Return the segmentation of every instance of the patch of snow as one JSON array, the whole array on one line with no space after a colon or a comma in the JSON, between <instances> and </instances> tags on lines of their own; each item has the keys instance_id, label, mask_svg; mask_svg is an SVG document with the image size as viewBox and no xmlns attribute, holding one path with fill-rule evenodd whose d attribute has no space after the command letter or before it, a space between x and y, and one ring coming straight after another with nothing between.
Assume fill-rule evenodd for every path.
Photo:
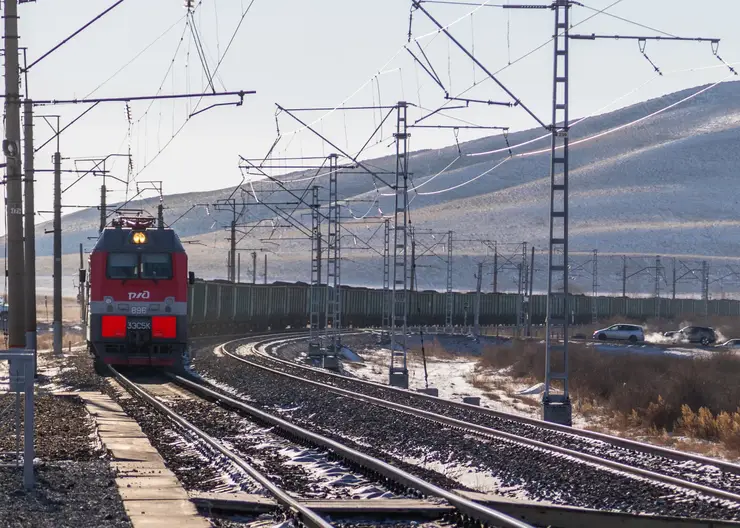
<instances>
[{"instance_id":1,"label":"patch of snow","mask_svg":"<svg viewBox=\"0 0 740 528\"><path fill-rule=\"evenodd\" d=\"M514 396L517 392L527 389L527 385L514 381L504 373L487 370L478 370L478 358L469 356L450 359L428 358L426 362L427 378L425 378L423 363L415 358L409 358L407 365L409 373L409 390L416 391L427 387L438 389L440 398L460 402L466 396L480 397L482 407L529 417L539 417L539 404L536 398L528 396ZM361 364L352 363L345 366L354 376L381 384L388 384L388 366L390 359L390 350L386 348L369 349L364 352L365 362Z\"/></svg>"},{"instance_id":2,"label":"patch of snow","mask_svg":"<svg viewBox=\"0 0 740 528\"><path fill-rule=\"evenodd\" d=\"M340 352L342 357L346 360L354 362L362 362L363 358L348 348L343 346Z\"/></svg>"},{"instance_id":3,"label":"patch of snow","mask_svg":"<svg viewBox=\"0 0 740 528\"><path fill-rule=\"evenodd\" d=\"M526 389L517 392L517 394L523 395L527 395L542 394L544 391L544 383L539 383L535 385Z\"/></svg>"},{"instance_id":4,"label":"patch of snow","mask_svg":"<svg viewBox=\"0 0 740 528\"><path fill-rule=\"evenodd\" d=\"M444 475L462 485L481 493L489 493L528 501L533 500L526 491L519 486L505 486L499 478L487 472L478 471L470 467L467 467L456 464L447 464L438 460L429 461L422 458L400 457L403 461Z\"/></svg>"}]
</instances>

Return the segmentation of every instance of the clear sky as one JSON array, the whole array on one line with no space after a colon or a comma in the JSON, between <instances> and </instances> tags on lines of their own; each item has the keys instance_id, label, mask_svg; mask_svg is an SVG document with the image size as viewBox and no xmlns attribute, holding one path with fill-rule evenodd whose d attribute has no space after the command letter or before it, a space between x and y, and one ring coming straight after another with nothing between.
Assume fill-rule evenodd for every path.
<instances>
[{"instance_id":1,"label":"clear sky","mask_svg":"<svg viewBox=\"0 0 740 528\"><path fill-rule=\"evenodd\" d=\"M219 107L193 117L164 149L185 121L195 102L131 103L131 127L123 103L100 105L62 135L61 145L65 169L75 169L74 159L132 151L137 180L163 180L165 194L221 188L241 182L237 155L262 156L276 138L275 102L287 107L336 106L353 94L348 105L392 104L403 99L433 110L443 102L443 93L403 49L409 29L409 0L282 0L255 0L219 69L216 89L257 90L257 95L247 96L242 107ZM87 96L127 96L203 91L205 82L182 0L127 0L108 15L30 70L28 88L32 99L81 98ZM674 91L724 79L729 73L713 54L709 44L649 42L645 51L666 75L658 78L634 41L572 41L571 97L573 117L624 106ZM549 40L553 32L553 12L512 10L484 7L469 15L475 6L424 5L442 24L458 21L449 30L494 72ZM740 35L737 31L740 3L735 0L692 1L686 0L622 0L606 12L678 36L723 38L719 53L727 62L740 61ZM40 0L19 6L21 42L32 61L109 6L113 0L76 0L72 3ZM501 72L500 79L545 122L550 115L552 63L551 46L546 47ZM203 0L194 17L211 71L226 48L250 0ZM449 92L458 93L486 76L443 35L432 34L419 40ZM314 125L344 149L358 150L379 120L378 113L335 113ZM582 0L589 8L573 8L574 33L660 34L602 14L582 22L616 0ZM451 111L448 115L478 124L510 126L514 131L537 125L522 109L478 108ZM275 152L281 156L326 154L331 151L308 132L289 135L298 125L284 114L278 117L283 138ZM99 198L99 179L88 177L62 197L65 204L95 205ZM416 131L411 146L415 149L454 144L453 132ZM37 175L37 205L40 210L51 209L51 173ZM37 113L60 114L63 126L86 108L79 105L37 108ZM466 95L473 98L508 100L492 82L484 82ZM414 38L431 33L434 28L422 13L416 12L412 26ZM389 127L383 130L385 141L373 142L367 158L389 154ZM50 168L53 144L37 154L37 168ZM119 179L128 177L125 159L108 166ZM35 125L37 144L52 130L39 118ZM110 202L124 198L123 184L111 183ZM481 131L460 131L460 142L484 135ZM302 114L303 118L315 120L322 114ZM51 215L40 215L36 221L51 219ZM422 110L412 109L414 119Z\"/></svg>"}]
</instances>

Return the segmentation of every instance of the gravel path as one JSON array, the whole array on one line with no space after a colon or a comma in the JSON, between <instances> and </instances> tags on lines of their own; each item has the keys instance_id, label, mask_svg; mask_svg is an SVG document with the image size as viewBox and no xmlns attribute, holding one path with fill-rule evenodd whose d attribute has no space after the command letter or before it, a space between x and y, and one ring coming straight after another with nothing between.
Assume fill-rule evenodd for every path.
<instances>
[{"instance_id":1,"label":"gravel path","mask_svg":"<svg viewBox=\"0 0 740 528\"><path fill-rule=\"evenodd\" d=\"M501 494L520 497L522 493L534 500L548 500L556 503L636 513L642 512L689 517L727 519L740 518L740 511L719 501L690 496L669 487L654 484L553 456L545 452L498 440L486 440L444 427L426 420L402 414L358 401L354 401L235 361L209 353L201 355L195 362L195 368L204 375L229 385L249 396L253 404L271 411L279 410L281 414L296 423L310 427L396 465L402 465L403 461L413 463L413 473L428 479L418 465L445 471L454 466L463 480L465 471L488 478ZM444 476L444 487L463 487Z\"/></svg>"},{"instance_id":2,"label":"gravel path","mask_svg":"<svg viewBox=\"0 0 740 528\"><path fill-rule=\"evenodd\" d=\"M319 372L283 365L258 356L250 356L249 360L319 382L442 415L557 446L610 459L618 462L740 494L740 476L722 471L717 467L691 462L676 461L666 457L642 453L638 451L614 446L605 442L540 428L513 420L496 417L474 409L465 409L454 406L443 400L431 400L412 393L405 393L386 388L366 384L351 378L338 379ZM280 357L293 357L297 351L305 349L305 341L285 343L274 352ZM375 336L349 336L358 347L363 343L368 347Z\"/></svg>"}]
</instances>

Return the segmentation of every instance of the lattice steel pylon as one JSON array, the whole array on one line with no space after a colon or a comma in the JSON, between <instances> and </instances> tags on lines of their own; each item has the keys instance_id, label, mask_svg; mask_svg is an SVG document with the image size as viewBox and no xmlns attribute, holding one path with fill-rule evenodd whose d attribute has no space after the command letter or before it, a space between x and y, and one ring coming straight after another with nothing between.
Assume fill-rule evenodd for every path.
<instances>
[{"instance_id":1,"label":"lattice steel pylon","mask_svg":"<svg viewBox=\"0 0 740 528\"><path fill-rule=\"evenodd\" d=\"M308 352L309 358L319 358L323 355L321 350L320 333L320 321L321 293L320 289L321 275L321 229L319 210L319 188L315 185L312 189L311 215L312 219L311 240L311 281L309 295L310 324L309 347Z\"/></svg>"},{"instance_id":2,"label":"lattice steel pylon","mask_svg":"<svg viewBox=\"0 0 740 528\"><path fill-rule=\"evenodd\" d=\"M592 295L591 306L592 324L597 323L598 319L598 250L593 250L592 269Z\"/></svg>"},{"instance_id":3,"label":"lattice steel pylon","mask_svg":"<svg viewBox=\"0 0 740 528\"><path fill-rule=\"evenodd\" d=\"M572 410L568 389L568 213L569 127L569 18L570 0L555 0L553 6L555 16L553 98L551 133L552 138L551 153L551 184L549 236L546 350L546 366L545 385L542 400L542 416L544 420L572 426ZM553 344L553 334L558 328L562 329L562 345ZM563 278L563 291L557 292L557 275Z\"/></svg>"},{"instance_id":4,"label":"lattice steel pylon","mask_svg":"<svg viewBox=\"0 0 740 528\"><path fill-rule=\"evenodd\" d=\"M327 253L327 283L326 290L327 300L326 304L325 347L324 361L328 355L336 358L341 346L341 233L340 206L338 202L338 156L334 154L329 154L329 193L328 218Z\"/></svg>"},{"instance_id":5,"label":"lattice steel pylon","mask_svg":"<svg viewBox=\"0 0 740 528\"><path fill-rule=\"evenodd\" d=\"M449 230L447 238L446 286L445 307L445 330L447 333L451 333L453 324L453 317L454 295L452 290L453 284L452 261L452 250L453 232Z\"/></svg>"},{"instance_id":6,"label":"lattice steel pylon","mask_svg":"<svg viewBox=\"0 0 740 528\"><path fill-rule=\"evenodd\" d=\"M408 388L407 349L408 264L407 253L408 215L408 157L407 102L399 102L397 106L397 129L394 135L396 142L395 198L392 254L391 311L390 345L391 349L391 358L389 372L389 385ZM400 329L400 339L396 333Z\"/></svg>"},{"instance_id":7,"label":"lattice steel pylon","mask_svg":"<svg viewBox=\"0 0 740 528\"><path fill-rule=\"evenodd\" d=\"M390 321L391 311L390 280L390 219L384 219L384 242L383 265L383 281L382 304L382 330L381 339L390 339Z\"/></svg>"},{"instance_id":8,"label":"lattice steel pylon","mask_svg":"<svg viewBox=\"0 0 740 528\"><path fill-rule=\"evenodd\" d=\"M518 337L521 337L521 330L526 327L529 311L529 299L528 295L529 289L529 270L527 248L527 244L525 241L522 245L522 259L520 271L520 279L519 284L520 292L520 300L517 304L519 310L517 320L518 320L517 329Z\"/></svg>"},{"instance_id":9,"label":"lattice steel pylon","mask_svg":"<svg viewBox=\"0 0 740 528\"><path fill-rule=\"evenodd\" d=\"M474 333L476 338L480 337L480 318L481 300L482 286L483 264L482 262L479 262L477 266L477 272L476 276L477 280L476 293L475 303L474 320Z\"/></svg>"}]
</instances>

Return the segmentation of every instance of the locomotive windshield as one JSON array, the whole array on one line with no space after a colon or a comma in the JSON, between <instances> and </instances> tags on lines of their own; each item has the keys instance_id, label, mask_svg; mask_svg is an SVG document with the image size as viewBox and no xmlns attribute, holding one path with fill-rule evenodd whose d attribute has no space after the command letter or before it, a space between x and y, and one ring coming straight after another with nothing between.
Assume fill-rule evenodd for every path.
<instances>
[{"instance_id":1,"label":"locomotive windshield","mask_svg":"<svg viewBox=\"0 0 740 528\"><path fill-rule=\"evenodd\" d=\"M138 255L134 253L112 253L108 255L107 270L108 278L115 279L133 279L138 277Z\"/></svg>"},{"instance_id":2,"label":"locomotive windshield","mask_svg":"<svg viewBox=\"0 0 740 528\"><path fill-rule=\"evenodd\" d=\"M125 280L136 279L159 280L172 278L172 263L170 254L164 253L145 253L141 254L133 253L109 253L107 261L107 276L111 279L120 279Z\"/></svg>"},{"instance_id":3,"label":"locomotive windshield","mask_svg":"<svg viewBox=\"0 0 740 528\"><path fill-rule=\"evenodd\" d=\"M145 253L141 255L141 270L140 277L143 279L170 279L172 275L172 268L170 255L165 253L153 253L149 254Z\"/></svg>"}]
</instances>

